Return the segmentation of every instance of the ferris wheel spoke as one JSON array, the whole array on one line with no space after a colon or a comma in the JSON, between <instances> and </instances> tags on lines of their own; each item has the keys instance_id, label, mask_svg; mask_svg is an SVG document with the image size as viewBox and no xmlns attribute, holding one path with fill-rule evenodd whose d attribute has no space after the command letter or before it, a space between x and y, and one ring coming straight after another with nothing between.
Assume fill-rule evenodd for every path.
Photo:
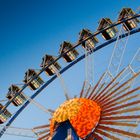
<instances>
[{"instance_id":1,"label":"ferris wheel spoke","mask_svg":"<svg viewBox=\"0 0 140 140\"><path fill-rule=\"evenodd\" d=\"M37 136L39 137L51 131L48 129L47 130L39 131L41 132L36 132Z\"/></svg>"},{"instance_id":2,"label":"ferris wheel spoke","mask_svg":"<svg viewBox=\"0 0 140 140\"><path fill-rule=\"evenodd\" d=\"M89 94L92 87L91 86L90 84L85 94L84 98L87 98L88 94Z\"/></svg>"},{"instance_id":3,"label":"ferris wheel spoke","mask_svg":"<svg viewBox=\"0 0 140 140\"><path fill-rule=\"evenodd\" d=\"M48 126L46 125L38 127L32 129L33 132L36 136L37 134L37 137L42 137L42 135L43 135L50 132L50 130Z\"/></svg>"},{"instance_id":4,"label":"ferris wheel spoke","mask_svg":"<svg viewBox=\"0 0 140 140\"><path fill-rule=\"evenodd\" d=\"M39 138L38 139L38 140L42 140L47 139L50 137L50 133L47 134Z\"/></svg>"},{"instance_id":5,"label":"ferris wheel spoke","mask_svg":"<svg viewBox=\"0 0 140 140\"><path fill-rule=\"evenodd\" d=\"M123 103L129 101L130 99L134 99L134 98L139 96L137 95L135 95L131 97L124 99L121 100L122 97L129 95L131 92L126 93L126 95L125 94L122 96L118 96L120 97L115 98L117 95L118 93L118 95L123 93L127 91L126 90L130 88L131 87L127 87L122 90L118 92L108 101L104 101L103 104L104 107L109 105L107 104L109 103L113 103L110 105L115 105ZM117 101L120 100L122 101ZM133 92L132 91L132 93L133 93ZM116 99L113 99L114 98ZM116 102L117 102L117 103L116 104Z\"/></svg>"},{"instance_id":6,"label":"ferris wheel spoke","mask_svg":"<svg viewBox=\"0 0 140 140\"><path fill-rule=\"evenodd\" d=\"M140 65L140 61L137 61L137 59L135 59L140 57L140 50L139 48L130 62L130 64L128 66L128 72L124 75L122 79L120 79L120 82L124 82L123 81L131 76L134 76L138 71L140 67L136 67L139 65ZM138 80L140 76L138 76L138 77L129 83L129 84L131 87L129 90L133 88L133 86L137 84L138 82Z\"/></svg>"},{"instance_id":7,"label":"ferris wheel spoke","mask_svg":"<svg viewBox=\"0 0 140 140\"><path fill-rule=\"evenodd\" d=\"M119 87L109 94L109 95L106 96L109 96L109 97L112 96L113 93L119 90L122 89L121 91L117 92L116 94L114 94L114 96L112 98L106 98L104 102L105 102L105 104L107 103L107 99L111 104L112 98L114 98L121 94L120 93L124 93L124 91L126 92L126 95L129 94L133 93L135 90L129 91L128 93L125 91L130 88L130 86L127 86L128 83L130 83L131 81L134 80L140 73L136 74L135 76L132 77L128 80L122 84ZM136 90L139 90L139 88L136 88ZM125 94L123 96L125 96ZM126 86L126 87L125 86ZM122 88L123 88L123 89Z\"/></svg>"},{"instance_id":8,"label":"ferris wheel spoke","mask_svg":"<svg viewBox=\"0 0 140 140\"><path fill-rule=\"evenodd\" d=\"M107 71L100 77L102 78L100 82L100 86L99 84L98 87L95 93L95 90L94 93L92 96L92 100L94 96L94 99L97 95L98 94L100 93L101 89L104 90L108 90L103 92L107 93L105 94L112 92L114 88L119 86L120 80L123 76L125 73L127 69L127 67L121 72L119 73L121 74L117 74L119 75L115 77L117 78L113 78L113 76L109 73L111 72ZM101 97L98 95L100 98L104 95L105 95L104 93ZM95 87L97 86L96 84Z\"/></svg>"},{"instance_id":9,"label":"ferris wheel spoke","mask_svg":"<svg viewBox=\"0 0 140 140\"><path fill-rule=\"evenodd\" d=\"M29 100L29 102L30 102L43 111L43 112L48 113L52 115L54 111L50 109L47 109L42 105L33 99L32 99L26 95L24 95L27 100Z\"/></svg>"},{"instance_id":10,"label":"ferris wheel spoke","mask_svg":"<svg viewBox=\"0 0 140 140\"><path fill-rule=\"evenodd\" d=\"M38 126L33 128L32 130L36 130L45 128L49 128L50 126L50 124L48 124L46 125Z\"/></svg>"},{"instance_id":11,"label":"ferris wheel spoke","mask_svg":"<svg viewBox=\"0 0 140 140\"><path fill-rule=\"evenodd\" d=\"M103 74L104 75L100 77L102 78L100 82L100 83L94 92L95 93L94 96L97 96L98 93L109 84L109 82L113 80L114 78L108 70Z\"/></svg>"},{"instance_id":12,"label":"ferris wheel spoke","mask_svg":"<svg viewBox=\"0 0 140 140\"><path fill-rule=\"evenodd\" d=\"M22 137L34 138L38 138L37 137L33 131L32 130L32 129L27 128L23 128L17 127L9 126L6 132L4 133L7 135L17 136ZM2 129L3 126L4 125L0 126Z\"/></svg>"},{"instance_id":13,"label":"ferris wheel spoke","mask_svg":"<svg viewBox=\"0 0 140 140\"><path fill-rule=\"evenodd\" d=\"M79 44L81 41L81 45L84 51L85 63L85 82L86 80L85 87L85 92L87 91L90 85L93 85L94 78L93 74L94 75L93 71L94 67L93 64L93 60L94 60L91 54L92 54L94 48L99 41L98 40L96 37L96 36L90 38L90 36L93 36L93 33L88 29L82 29L79 34L80 35L79 38L79 42L78 40Z\"/></svg>"},{"instance_id":14,"label":"ferris wheel spoke","mask_svg":"<svg viewBox=\"0 0 140 140\"><path fill-rule=\"evenodd\" d=\"M35 126L32 130L35 134L36 136L37 134L38 140L40 139L44 139L50 136L50 125L44 125L36 127Z\"/></svg>"},{"instance_id":15,"label":"ferris wheel spoke","mask_svg":"<svg viewBox=\"0 0 140 140\"><path fill-rule=\"evenodd\" d=\"M120 83L124 81L130 77L135 75L136 73L139 69L139 67L137 67L140 63L139 59L140 55L140 49L138 49L136 53L132 59L129 64L126 68L126 70L124 74L123 74L119 80ZM132 84L133 86L137 80L138 79L135 79L129 83L129 87L130 85L131 87L129 90L133 88Z\"/></svg>"},{"instance_id":16,"label":"ferris wheel spoke","mask_svg":"<svg viewBox=\"0 0 140 140\"><path fill-rule=\"evenodd\" d=\"M81 92L80 91L80 96L78 97L82 98L82 97L86 98L88 96L89 92L92 88L92 86L90 84L86 85L86 83L86 81L84 81ZM84 87L86 86L86 88Z\"/></svg>"},{"instance_id":17,"label":"ferris wheel spoke","mask_svg":"<svg viewBox=\"0 0 140 140\"><path fill-rule=\"evenodd\" d=\"M120 35L124 33L123 25L121 25L121 27L117 36L117 39L112 53L109 64L107 70L108 68L109 73L113 76L117 76L116 75L119 71L120 67L122 63L123 58L125 51L129 38L130 31L128 29L128 36L125 38L124 39L120 38Z\"/></svg>"},{"instance_id":18,"label":"ferris wheel spoke","mask_svg":"<svg viewBox=\"0 0 140 140\"><path fill-rule=\"evenodd\" d=\"M138 68L136 67L140 65L140 47L136 52L129 65L132 70L132 72L133 70L135 74L135 69Z\"/></svg>"},{"instance_id":19,"label":"ferris wheel spoke","mask_svg":"<svg viewBox=\"0 0 140 140\"><path fill-rule=\"evenodd\" d=\"M99 125L97 130L107 130L109 132L113 132L119 134L123 135L121 136L126 136L134 138L140 138L140 135L130 132L125 131L120 129L113 128L106 126ZM112 139L114 140L114 138ZM120 140L120 139L119 138L119 140Z\"/></svg>"},{"instance_id":20,"label":"ferris wheel spoke","mask_svg":"<svg viewBox=\"0 0 140 140\"><path fill-rule=\"evenodd\" d=\"M97 90L102 80L106 73L103 73L102 75L95 86L93 88L89 96L88 97L89 100L93 95L96 90L96 88Z\"/></svg>"},{"instance_id":21,"label":"ferris wheel spoke","mask_svg":"<svg viewBox=\"0 0 140 140\"><path fill-rule=\"evenodd\" d=\"M55 73L59 79L64 92L64 94L66 98L66 100L69 100L70 98L68 94L68 90L64 80L62 76L58 70L53 66L50 67L54 67L53 68L55 72Z\"/></svg>"},{"instance_id":22,"label":"ferris wheel spoke","mask_svg":"<svg viewBox=\"0 0 140 140\"><path fill-rule=\"evenodd\" d=\"M83 83L82 90L81 90L79 98L82 98L83 96L85 86L86 82L84 81Z\"/></svg>"},{"instance_id":23,"label":"ferris wheel spoke","mask_svg":"<svg viewBox=\"0 0 140 140\"><path fill-rule=\"evenodd\" d=\"M94 62L93 64L94 60L94 55L89 54L91 53L91 50L88 50L86 47L85 49L85 87L84 88L86 93L87 91L92 84L93 86L94 78Z\"/></svg>"},{"instance_id":24,"label":"ferris wheel spoke","mask_svg":"<svg viewBox=\"0 0 140 140\"><path fill-rule=\"evenodd\" d=\"M104 89L106 84L104 83L106 82L102 83L95 93L92 95L91 99L94 99L97 95L98 97L98 93L100 93L100 91Z\"/></svg>"},{"instance_id":25,"label":"ferris wheel spoke","mask_svg":"<svg viewBox=\"0 0 140 140\"><path fill-rule=\"evenodd\" d=\"M87 89L87 87L89 84L89 57L88 52L85 48L85 89Z\"/></svg>"},{"instance_id":26,"label":"ferris wheel spoke","mask_svg":"<svg viewBox=\"0 0 140 140\"><path fill-rule=\"evenodd\" d=\"M98 129L96 129L95 133L99 134L108 138L112 140L120 140L120 139L112 135L107 132L103 131L103 128L102 130Z\"/></svg>"},{"instance_id":27,"label":"ferris wheel spoke","mask_svg":"<svg viewBox=\"0 0 140 140\"><path fill-rule=\"evenodd\" d=\"M99 135L101 134L94 133L92 132L90 136L85 139L86 140L91 140L95 138L95 139L100 140L105 140Z\"/></svg>"},{"instance_id":28,"label":"ferris wheel spoke","mask_svg":"<svg viewBox=\"0 0 140 140\"><path fill-rule=\"evenodd\" d=\"M100 96L104 95L104 94L106 91L107 90L111 87L109 86L113 86L111 85L114 84L115 81L125 72L126 68L124 69L112 80L106 85L108 86L104 86L106 87L102 89L104 90L100 90L102 91L98 93L97 96L94 96L94 100L97 100Z\"/></svg>"},{"instance_id":29,"label":"ferris wheel spoke","mask_svg":"<svg viewBox=\"0 0 140 140\"><path fill-rule=\"evenodd\" d=\"M135 74L137 71L138 69L139 71L139 67L136 67L140 65L140 48L139 48L132 59L130 63L129 68L130 68L132 73ZM139 79L140 81L140 76L138 80L138 78L133 81L133 86L138 84L140 82ZM129 132L136 132L136 129L134 128L129 128ZM135 122L135 124L138 124L140 120L140 119L137 119ZM140 99L140 96L138 96L138 99ZM131 115L133 114L132 112Z\"/></svg>"}]
</instances>

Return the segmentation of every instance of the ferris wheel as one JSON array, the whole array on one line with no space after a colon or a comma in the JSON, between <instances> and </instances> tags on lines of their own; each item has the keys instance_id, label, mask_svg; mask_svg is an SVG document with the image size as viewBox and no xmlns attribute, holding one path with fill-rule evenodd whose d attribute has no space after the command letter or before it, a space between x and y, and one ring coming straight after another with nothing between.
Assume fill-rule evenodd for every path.
<instances>
[{"instance_id":1,"label":"ferris wheel","mask_svg":"<svg viewBox=\"0 0 140 140\"><path fill-rule=\"evenodd\" d=\"M92 33L89 29L83 29L79 34L78 42L74 45L68 41L64 41L60 46L59 55L58 57L46 54L42 59L41 68L38 73L35 69L28 69L25 74L24 81L23 79L24 84L21 88L17 85L13 84L9 87L6 99L1 100L0 109L0 121L1 125L0 138L7 134L34 138L40 140L55 140L59 139L76 140L80 139L87 140L101 140L105 139L120 140L125 138L133 140L136 139L140 139L139 127L140 115L140 106L139 108L140 100L139 96L140 86L140 48L137 43L130 47L135 47L135 52L130 52L128 48L129 41L132 37L140 32L139 21L140 14L139 11L134 12L131 8L123 8L120 12L116 22L112 22L110 18L102 18L100 21L96 32ZM12 124L19 115L30 103L35 105L46 113L49 113L51 117L48 123L44 123L44 125L36 126L30 129L24 128L13 127ZM58 78L62 87L65 99L63 103L58 105L57 109L48 109L35 100L36 96ZM82 75L84 78L83 86L77 95L70 95L63 74L65 73L72 67L77 65L82 62L84 66L84 74L80 67L79 71L75 73L73 80L80 77L76 76L82 71ZM108 48L112 48L110 52L106 51L107 58L108 64L101 64L106 67L100 73L97 80L95 73L96 66L98 66L98 61L96 58L96 52L104 53ZM27 87L34 92L29 97L24 91ZM49 78L47 81L43 81L42 74L46 73ZM15 113L11 113L9 109L10 106L15 106L16 110ZM106 63L106 61L102 61L101 63ZM62 62L63 59L66 63Z\"/></svg>"}]
</instances>

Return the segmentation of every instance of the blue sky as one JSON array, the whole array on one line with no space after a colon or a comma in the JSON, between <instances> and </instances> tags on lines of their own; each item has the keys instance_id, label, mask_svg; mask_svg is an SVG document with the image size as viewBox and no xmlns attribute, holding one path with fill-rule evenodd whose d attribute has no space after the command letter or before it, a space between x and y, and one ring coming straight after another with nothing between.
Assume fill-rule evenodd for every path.
<instances>
[{"instance_id":1,"label":"blue sky","mask_svg":"<svg viewBox=\"0 0 140 140\"><path fill-rule=\"evenodd\" d=\"M90 28L93 32L97 30L98 22L102 17L110 17L114 22L117 18L117 15L121 8L126 7L130 7L135 10L140 6L140 0L115 0L117 1L109 0L0 0L0 78L0 96L2 100L7 92L8 87L13 83L22 83L25 71L29 68L39 69L39 64L40 66L42 56L47 53L57 56L60 44L65 40L71 41L73 43L77 43L78 35L79 31L83 28ZM24 118L31 118L28 120L24 119L25 122L30 122L34 115L29 114L28 110L34 114L35 107L31 105L25 112L21 114L17 120L16 126L27 126L21 120L26 116L28 116ZM5 136L1 140L25 140L25 138L22 138ZM57 92L56 89L50 87L47 92L53 93ZM58 85L57 79L52 86L57 87L61 89ZM101 62L104 54L102 54L99 60L97 60ZM42 119L42 124L45 119L45 115ZM40 101L43 97L35 99ZM133 39L129 44L134 44ZM47 101L42 100L42 104ZM53 101L48 103L53 105ZM35 124L31 123L31 127ZM66 76L67 81L69 77ZM66 75L70 75L67 72ZM37 118L34 119L37 121ZM28 124L27 127L30 127ZM79 82L78 80L75 82Z\"/></svg>"}]
</instances>

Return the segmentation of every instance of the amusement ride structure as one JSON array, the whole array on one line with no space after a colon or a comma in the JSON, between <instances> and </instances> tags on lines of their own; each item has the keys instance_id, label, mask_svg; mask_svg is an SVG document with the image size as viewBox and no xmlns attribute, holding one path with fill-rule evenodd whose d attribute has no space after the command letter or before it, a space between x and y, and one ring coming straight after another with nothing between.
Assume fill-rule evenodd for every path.
<instances>
[{"instance_id":1,"label":"amusement ride structure","mask_svg":"<svg viewBox=\"0 0 140 140\"><path fill-rule=\"evenodd\" d=\"M131 139L140 139L140 133L138 133L140 116L140 97L139 93L140 89L140 48L138 48L131 60L127 66L122 66L124 56L130 36L140 32L139 21L140 14L139 11L135 12L130 8L123 8L119 14L117 22L112 22L110 18L102 18L100 21L96 32L92 33L89 29L83 29L79 34L78 42L74 45L68 41L64 41L60 46L59 54L58 58L47 54L42 58L41 70L38 72L33 69L28 69L25 74L24 81L23 79L24 84L21 88L13 83L9 88L5 99L2 100L0 106L0 122L1 124L0 137L7 134L12 135L16 135L24 137L31 137L40 140L76 140L80 139L85 140L99 140L110 139L114 140ZM10 126L18 116L31 102L41 109L51 114L50 123L44 123L44 125L34 127L34 128L29 129ZM61 84L63 88L66 101L59 106L56 110L46 108L34 100L37 95L53 82L56 78L60 79ZM85 58L85 80L82 88L79 94L73 97L69 96L62 74ZM97 83L94 83L93 74L93 53L108 46L113 43L114 48L106 71L101 75ZM24 92L25 88L30 88L34 93L29 97ZM16 112L13 115L8 108L8 107L13 105L17 108ZM41 76L41 74L45 72L50 78L50 79L45 82ZM58 62L62 58L67 64L65 67ZM101 35L105 41L100 42L98 38Z\"/></svg>"}]
</instances>

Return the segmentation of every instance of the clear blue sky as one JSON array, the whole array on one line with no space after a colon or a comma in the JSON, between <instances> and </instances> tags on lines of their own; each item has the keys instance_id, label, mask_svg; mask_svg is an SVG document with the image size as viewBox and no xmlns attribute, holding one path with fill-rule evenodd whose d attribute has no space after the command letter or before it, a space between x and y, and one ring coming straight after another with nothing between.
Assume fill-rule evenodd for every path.
<instances>
[{"instance_id":1,"label":"clear blue sky","mask_svg":"<svg viewBox=\"0 0 140 140\"><path fill-rule=\"evenodd\" d=\"M103 17L110 17L114 22L117 18L118 12L124 7L130 7L135 10L140 6L140 1L138 0L80 0L0 0L0 97L3 98L7 92L8 87L13 83L22 83L24 73L28 68L32 68L39 69L39 64L40 66L42 56L47 53L49 54L58 55L59 46L65 39L74 43L77 41L79 31L83 28L88 28L95 32L98 25L98 21ZM31 105L27 110L21 114L15 123L16 126L32 127L33 126L39 124L37 117L34 117L36 113L35 112L36 108ZM27 140L23 138L5 136L1 140ZM57 82L51 85L47 92L50 94L52 93L56 94L57 90L50 87L52 86L57 87L58 83ZM35 99L45 105L46 100L39 101L44 97L42 97ZM42 124L47 120L45 116L41 117ZM33 117L37 123L33 123L29 124ZM53 101L48 103L53 105ZM133 45L133 41L129 43ZM55 108L56 106L51 105ZM99 61L103 60L101 58ZM38 115L38 117L42 115Z\"/></svg>"}]
</instances>

